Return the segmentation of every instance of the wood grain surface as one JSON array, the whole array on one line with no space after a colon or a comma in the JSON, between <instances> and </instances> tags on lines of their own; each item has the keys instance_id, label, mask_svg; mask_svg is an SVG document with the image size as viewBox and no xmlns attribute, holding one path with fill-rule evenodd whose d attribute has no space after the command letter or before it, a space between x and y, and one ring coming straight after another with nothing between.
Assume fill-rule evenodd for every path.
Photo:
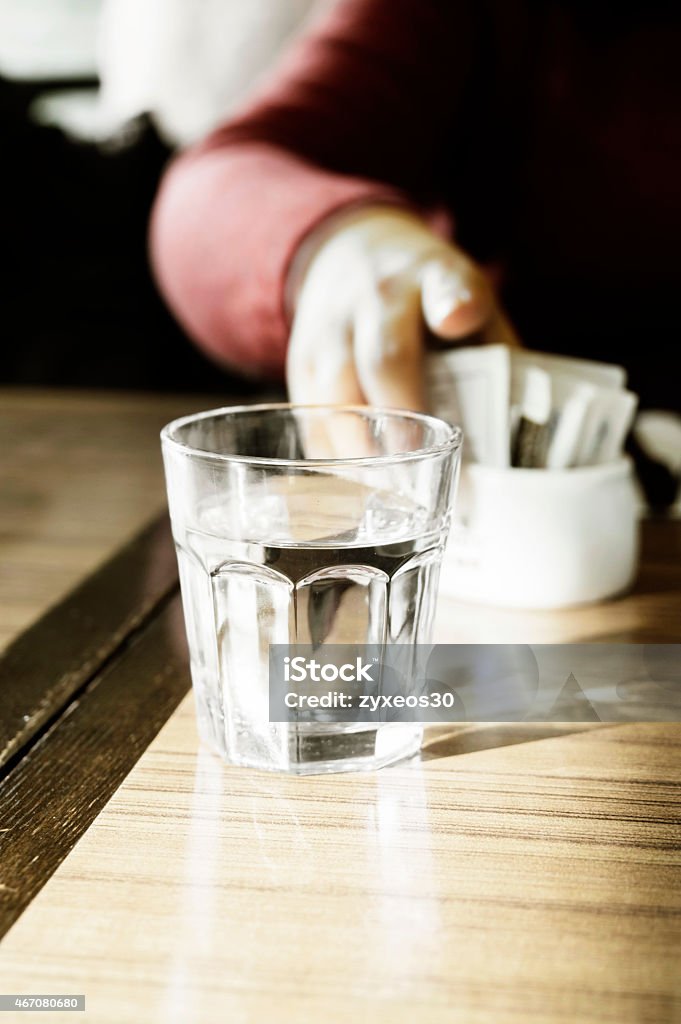
<instances>
[{"instance_id":1,"label":"wood grain surface","mask_svg":"<svg viewBox=\"0 0 681 1024\"><path fill-rule=\"evenodd\" d=\"M394 1022L433 1024L675 1024L681 1020L681 728L676 724L454 726L429 730L421 758L374 774L293 778L228 767L197 745L192 703L189 695L147 746L189 683L176 601L169 602L95 676L54 729L44 732L6 778L0 826L6 853L0 857L0 893L10 920L20 912L27 877L37 893L0 946L0 992L86 993L86 1020L104 1024ZM66 455L61 473L48 465L44 399L37 400L38 444L33 477L22 463L11 499L0 498L0 526L10 522L5 546L22 548L30 566L75 564L73 583L121 542L162 499L160 478L147 473L134 437L147 432L151 417L170 418L166 410L140 408L136 428L116 426L122 410L114 399L85 399L85 416L71 421L68 447L86 453ZM436 628L438 641L529 642L608 639L678 642L681 617L681 523L645 523L643 568L634 592L608 604L562 612L520 613L441 602ZM15 586L24 609L11 621L29 621L67 590L56 567L42 587ZM100 480L104 505L122 485L127 463L129 490L108 522L75 527L84 508L98 515L92 480ZM111 444L112 484L86 434L103 414L124 444ZM51 496L41 519L30 512L29 487ZM69 1014L21 1014L17 1021L73 1020ZM73 497L61 476L83 471ZM11 608L11 585L1 584L0 608Z\"/></svg>"},{"instance_id":2,"label":"wood grain surface","mask_svg":"<svg viewBox=\"0 0 681 1024\"><path fill-rule=\"evenodd\" d=\"M79 844L6 937L0 963L0 991L85 992L88 1019L99 1024L253 1022L387 1022L516 1024L538 1022L669 1024L681 1020L681 890L679 879L681 732L676 725L595 726L548 738L517 737L514 725L432 732L421 760L363 775L292 778L230 768L197 746L189 697L167 724ZM466 750L460 739L478 735L478 749Z\"/></svg>"},{"instance_id":3,"label":"wood grain surface","mask_svg":"<svg viewBox=\"0 0 681 1024\"><path fill-rule=\"evenodd\" d=\"M159 395L1 388L0 393L0 648L6 645L164 509L165 501L159 437L161 426L181 414L229 403L225 396Z\"/></svg>"}]
</instances>

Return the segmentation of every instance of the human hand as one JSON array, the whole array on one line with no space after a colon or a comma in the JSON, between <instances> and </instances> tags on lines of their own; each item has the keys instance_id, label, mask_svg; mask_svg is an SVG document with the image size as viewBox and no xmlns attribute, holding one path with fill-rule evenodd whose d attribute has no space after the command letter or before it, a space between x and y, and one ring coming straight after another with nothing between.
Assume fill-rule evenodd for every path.
<instances>
[{"instance_id":1,"label":"human hand","mask_svg":"<svg viewBox=\"0 0 681 1024\"><path fill-rule=\"evenodd\" d=\"M290 401L303 404L364 404L422 410L426 408L423 367L426 325L442 344L465 340L492 343L518 344L517 337L497 303L490 284L480 268L456 246L442 240L418 216L395 207L377 206L353 211L331 223L320 238L311 241L312 255L300 254L305 270L294 268L293 301L295 311L287 358L286 375Z\"/></svg>"}]
</instances>

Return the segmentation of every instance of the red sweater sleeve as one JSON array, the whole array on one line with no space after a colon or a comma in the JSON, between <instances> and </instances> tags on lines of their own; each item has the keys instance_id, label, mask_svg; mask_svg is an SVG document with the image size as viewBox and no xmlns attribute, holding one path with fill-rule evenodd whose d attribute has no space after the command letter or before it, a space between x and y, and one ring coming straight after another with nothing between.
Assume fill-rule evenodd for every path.
<instances>
[{"instance_id":1,"label":"red sweater sleeve","mask_svg":"<svg viewBox=\"0 0 681 1024\"><path fill-rule=\"evenodd\" d=\"M456 0L338 0L330 13L301 39L242 114L175 160L164 177L151 220L151 253L157 279L169 305L191 336L217 360L254 374L281 375L289 329L284 308L284 285L289 264L303 238L329 215L346 206L362 202L429 203L437 200L437 181L432 178L439 151L446 145L456 106L463 98L473 45L467 5Z\"/></svg>"}]
</instances>

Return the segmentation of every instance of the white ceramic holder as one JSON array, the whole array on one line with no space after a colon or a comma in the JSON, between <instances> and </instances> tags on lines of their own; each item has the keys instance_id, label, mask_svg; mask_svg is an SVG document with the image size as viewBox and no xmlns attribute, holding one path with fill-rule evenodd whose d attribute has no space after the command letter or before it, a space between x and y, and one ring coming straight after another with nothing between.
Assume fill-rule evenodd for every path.
<instances>
[{"instance_id":1,"label":"white ceramic holder","mask_svg":"<svg viewBox=\"0 0 681 1024\"><path fill-rule=\"evenodd\" d=\"M638 558L638 528L639 506L630 459L624 458L605 465L560 470L500 469L474 464L463 467L455 516L441 571L440 593L463 600L508 607L546 609L598 601L626 589L634 579Z\"/></svg>"}]
</instances>

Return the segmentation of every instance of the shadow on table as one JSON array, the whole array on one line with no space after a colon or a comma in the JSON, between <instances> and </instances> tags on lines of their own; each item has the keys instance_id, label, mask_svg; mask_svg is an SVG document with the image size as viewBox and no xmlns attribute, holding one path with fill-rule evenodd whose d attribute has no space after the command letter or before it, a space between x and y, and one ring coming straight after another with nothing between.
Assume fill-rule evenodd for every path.
<instances>
[{"instance_id":1,"label":"shadow on table","mask_svg":"<svg viewBox=\"0 0 681 1024\"><path fill-rule=\"evenodd\" d=\"M423 761L515 745L583 732L595 728L607 727L605 723L582 722L562 723L501 723L459 726L438 727L427 730L420 756Z\"/></svg>"}]
</instances>

